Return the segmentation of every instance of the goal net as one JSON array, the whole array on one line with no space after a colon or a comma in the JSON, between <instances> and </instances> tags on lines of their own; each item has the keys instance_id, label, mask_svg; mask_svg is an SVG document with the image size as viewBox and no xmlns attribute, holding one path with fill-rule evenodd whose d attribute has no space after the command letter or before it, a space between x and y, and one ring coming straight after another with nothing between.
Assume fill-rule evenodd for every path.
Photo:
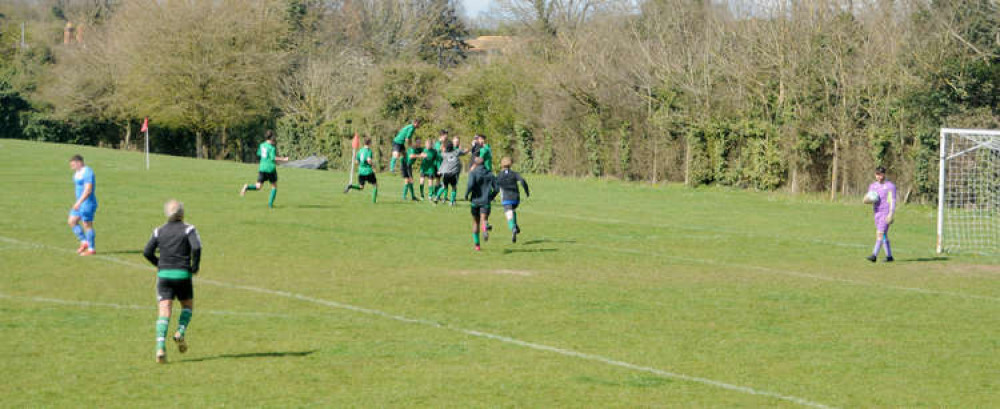
<instances>
[{"instance_id":1,"label":"goal net","mask_svg":"<svg viewBox=\"0 0 1000 409\"><path fill-rule=\"evenodd\" d=\"M940 135L940 162L937 231L937 252L993 254L1000 252L1000 159L1000 131L993 130L951 129L943 128Z\"/></svg>"}]
</instances>

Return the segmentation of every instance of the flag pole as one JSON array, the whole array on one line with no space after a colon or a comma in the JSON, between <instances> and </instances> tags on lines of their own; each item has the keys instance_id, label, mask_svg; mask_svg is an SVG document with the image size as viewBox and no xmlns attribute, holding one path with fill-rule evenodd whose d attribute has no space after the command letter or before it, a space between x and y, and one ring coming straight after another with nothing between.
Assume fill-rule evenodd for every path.
<instances>
[{"instance_id":1,"label":"flag pole","mask_svg":"<svg viewBox=\"0 0 1000 409\"><path fill-rule=\"evenodd\" d=\"M144 120L141 131L145 131L145 154L146 170L149 170L150 166L149 157L149 137L148 120L148 116Z\"/></svg>"},{"instance_id":2,"label":"flag pole","mask_svg":"<svg viewBox=\"0 0 1000 409\"><path fill-rule=\"evenodd\" d=\"M354 185L354 166L357 156L357 151L359 144L359 136L356 131L352 140L352 152L350 168L349 175L349 185Z\"/></svg>"}]
</instances>

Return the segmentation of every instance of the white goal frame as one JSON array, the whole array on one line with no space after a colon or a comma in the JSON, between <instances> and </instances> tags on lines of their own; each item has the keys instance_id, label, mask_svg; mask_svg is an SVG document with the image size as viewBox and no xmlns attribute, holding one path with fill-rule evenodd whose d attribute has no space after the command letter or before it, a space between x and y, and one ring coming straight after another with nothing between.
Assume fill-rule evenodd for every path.
<instances>
[{"instance_id":1,"label":"white goal frame","mask_svg":"<svg viewBox=\"0 0 1000 409\"><path fill-rule=\"evenodd\" d=\"M939 254L952 249L962 252L993 254L998 252L998 238L1000 238L1000 211L996 208L1000 200L1000 185L995 184L999 179L996 170L1000 168L1000 162L993 164L994 174L986 181L974 181L970 183L990 184L986 189L995 191L986 195L985 199L980 198L982 192L978 192L974 195L963 192L948 191L951 173L967 173L981 163L973 155L984 149L994 152L990 161L1000 161L1000 130L962 129L942 128L940 133L938 210L937 219L937 243L936 250ZM961 219L965 217L985 220L985 225L973 232L945 232L949 219ZM973 236L984 239L982 244L971 237L965 237L971 243L962 243L962 236ZM956 202L967 209L956 208ZM979 190L983 185L978 185Z\"/></svg>"}]
</instances>

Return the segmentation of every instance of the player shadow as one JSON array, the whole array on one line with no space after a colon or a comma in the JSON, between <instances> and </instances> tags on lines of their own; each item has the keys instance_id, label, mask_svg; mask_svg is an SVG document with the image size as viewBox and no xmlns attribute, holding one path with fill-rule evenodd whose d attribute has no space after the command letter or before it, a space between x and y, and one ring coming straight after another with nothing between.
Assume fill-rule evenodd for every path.
<instances>
[{"instance_id":1,"label":"player shadow","mask_svg":"<svg viewBox=\"0 0 1000 409\"><path fill-rule=\"evenodd\" d=\"M923 262L936 262L947 261L950 259L947 257L938 256L934 257L926 257L906 259L899 259L894 261L904 263Z\"/></svg>"},{"instance_id":2,"label":"player shadow","mask_svg":"<svg viewBox=\"0 0 1000 409\"><path fill-rule=\"evenodd\" d=\"M533 248L531 249L504 249L502 254L508 255L506 254L523 253L540 253L555 252L559 249L551 248Z\"/></svg>"},{"instance_id":3,"label":"player shadow","mask_svg":"<svg viewBox=\"0 0 1000 409\"><path fill-rule=\"evenodd\" d=\"M133 250L120 250L106 251L102 251L101 253L106 255L127 254L142 254L144 250L140 250L137 249Z\"/></svg>"},{"instance_id":4,"label":"player shadow","mask_svg":"<svg viewBox=\"0 0 1000 409\"><path fill-rule=\"evenodd\" d=\"M177 361L177 363L192 363L224 359L266 358L297 357L303 357L313 354L317 350L312 350L308 351L299 351L277 352L263 352L234 354L225 354L207 357Z\"/></svg>"},{"instance_id":5,"label":"player shadow","mask_svg":"<svg viewBox=\"0 0 1000 409\"><path fill-rule=\"evenodd\" d=\"M336 208L336 206L324 204L303 204L295 206L296 208L305 209L331 209Z\"/></svg>"},{"instance_id":6,"label":"player shadow","mask_svg":"<svg viewBox=\"0 0 1000 409\"><path fill-rule=\"evenodd\" d=\"M574 240L568 240L546 239L534 239L536 240L531 240L523 242L522 241L522 245L528 246L532 245L550 243L564 243L573 244L577 242Z\"/></svg>"}]
</instances>

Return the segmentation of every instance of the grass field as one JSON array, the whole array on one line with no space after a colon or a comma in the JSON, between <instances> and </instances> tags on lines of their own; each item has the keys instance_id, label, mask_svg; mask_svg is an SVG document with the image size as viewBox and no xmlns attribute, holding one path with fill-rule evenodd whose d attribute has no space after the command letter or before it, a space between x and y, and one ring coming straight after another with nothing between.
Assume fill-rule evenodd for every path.
<instances>
[{"instance_id":1,"label":"grass field","mask_svg":"<svg viewBox=\"0 0 1000 409\"><path fill-rule=\"evenodd\" d=\"M524 203L519 217L525 233L512 245L501 213L494 214L495 233L479 254L472 251L467 204L451 207L399 201L399 177L381 172L380 203L372 206L367 192L342 195L345 173L282 169L276 209L266 208L267 193L238 195L238 186L256 177L255 165L154 156L151 171L145 171L141 154L0 139L0 272L0 407L152 407L156 406L389 407L1000 407L1000 260L973 256L935 257L934 211L926 207L903 206L892 233L896 264L866 262L874 236L869 207L786 195L529 176L533 196ZM186 202L187 221L198 226L204 245L202 272L195 281L196 307L188 338L192 350L181 356L170 343L169 365L154 364L155 275L140 253L153 228L163 223L162 203L171 197ZM77 243L64 222L73 196L68 157L79 152L95 170L100 207L96 220L98 257L82 258L73 253Z\"/></svg>"}]
</instances>

